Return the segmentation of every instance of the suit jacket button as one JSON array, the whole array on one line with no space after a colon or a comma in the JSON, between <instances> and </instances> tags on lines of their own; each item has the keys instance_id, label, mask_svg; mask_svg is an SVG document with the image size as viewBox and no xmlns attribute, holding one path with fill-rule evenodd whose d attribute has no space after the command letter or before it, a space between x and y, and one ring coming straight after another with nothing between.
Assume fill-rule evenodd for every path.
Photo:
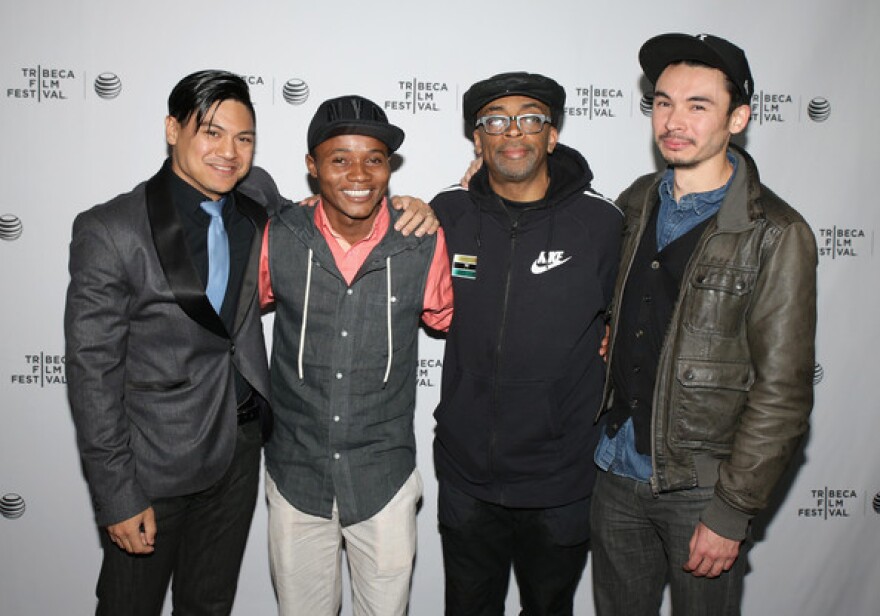
<instances>
[{"instance_id":1,"label":"suit jacket button","mask_svg":"<svg viewBox=\"0 0 880 616\"><path fill-rule=\"evenodd\" d=\"M233 355L235 354L235 344L231 344L230 347L230 354Z\"/></svg>"}]
</instances>

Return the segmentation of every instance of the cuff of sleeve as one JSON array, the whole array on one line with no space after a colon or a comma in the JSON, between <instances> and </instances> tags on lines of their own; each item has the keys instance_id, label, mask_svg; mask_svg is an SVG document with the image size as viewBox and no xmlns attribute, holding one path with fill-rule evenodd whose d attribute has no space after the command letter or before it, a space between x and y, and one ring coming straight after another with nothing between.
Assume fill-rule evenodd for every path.
<instances>
[{"instance_id":1,"label":"cuff of sleeve","mask_svg":"<svg viewBox=\"0 0 880 616\"><path fill-rule=\"evenodd\" d=\"M123 495L118 494L111 498L100 499L93 496L93 505L95 513L95 519L98 526L107 526L124 521L140 513L150 507L151 503L139 489L132 488Z\"/></svg>"},{"instance_id":2,"label":"cuff of sleeve","mask_svg":"<svg viewBox=\"0 0 880 616\"><path fill-rule=\"evenodd\" d=\"M745 539L749 523L752 517L731 507L718 498L717 493L700 516L700 521L717 534L732 540L741 541Z\"/></svg>"}]
</instances>

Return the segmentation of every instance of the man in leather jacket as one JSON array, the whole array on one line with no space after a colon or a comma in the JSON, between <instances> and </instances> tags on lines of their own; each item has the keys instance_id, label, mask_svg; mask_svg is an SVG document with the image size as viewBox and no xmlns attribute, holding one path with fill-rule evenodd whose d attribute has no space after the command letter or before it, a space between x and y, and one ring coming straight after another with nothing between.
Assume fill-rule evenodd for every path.
<instances>
[{"instance_id":1,"label":"man in leather jacket","mask_svg":"<svg viewBox=\"0 0 880 616\"><path fill-rule=\"evenodd\" d=\"M647 78L655 85L652 118L653 136L668 168L636 180L617 200L626 217L620 270L615 290L602 437L595 457L600 469L592 503L594 596L598 614L657 614L668 580L675 614L738 614L746 563L740 552L751 518L763 509L806 430L813 401L812 380L816 315L816 242L808 225L798 213L761 183L755 163L747 153L729 142L748 125L753 84L745 53L730 42L710 35L667 34L650 39L638 55Z\"/></svg>"}]
</instances>

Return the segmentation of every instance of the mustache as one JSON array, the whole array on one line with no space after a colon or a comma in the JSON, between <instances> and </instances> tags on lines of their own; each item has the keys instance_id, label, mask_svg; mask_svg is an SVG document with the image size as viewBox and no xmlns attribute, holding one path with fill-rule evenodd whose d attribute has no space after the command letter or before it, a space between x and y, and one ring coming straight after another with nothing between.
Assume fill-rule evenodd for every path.
<instances>
[{"instance_id":1,"label":"mustache","mask_svg":"<svg viewBox=\"0 0 880 616\"><path fill-rule=\"evenodd\" d=\"M517 143L515 144L509 144L502 147L498 150L503 152L514 149L515 150L523 149L531 152L535 151L535 147L533 145L525 143Z\"/></svg>"},{"instance_id":2,"label":"mustache","mask_svg":"<svg viewBox=\"0 0 880 616\"><path fill-rule=\"evenodd\" d=\"M670 132L667 132L660 135L659 138L660 140L673 139L678 140L685 141L692 144L696 144L694 140L685 136Z\"/></svg>"}]
</instances>

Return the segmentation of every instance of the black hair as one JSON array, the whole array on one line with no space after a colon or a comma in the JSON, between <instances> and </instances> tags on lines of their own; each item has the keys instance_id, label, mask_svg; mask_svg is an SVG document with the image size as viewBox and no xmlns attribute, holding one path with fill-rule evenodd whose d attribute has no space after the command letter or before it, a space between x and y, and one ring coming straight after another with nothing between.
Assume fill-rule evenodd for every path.
<instances>
[{"instance_id":1,"label":"black hair","mask_svg":"<svg viewBox=\"0 0 880 616\"><path fill-rule=\"evenodd\" d=\"M727 112L728 118L735 109L743 105L750 105L751 101L749 97L741 93L728 75L723 71L721 71L724 78L725 88L729 95L730 101ZM669 63L673 65L683 64L687 66L705 67L720 70L716 67L700 61L694 60L682 60Z\"/></svg>"},{"instance_id":2,"label":"black hair","mask_svg":"<svg viewBox=\"0 0 880 616\"><path fill-rule=\"evenodd\" d=\"M176 84L168 98L168 114L182 126L188 123L191 117L195 115L195 127L200 126L207 113L216 103L228 100L238 101L247 107L255 123L255 113L248 86L244 79L230 72L218 70L202 70L186 76Z\"/></svg>"}]
</instances>

